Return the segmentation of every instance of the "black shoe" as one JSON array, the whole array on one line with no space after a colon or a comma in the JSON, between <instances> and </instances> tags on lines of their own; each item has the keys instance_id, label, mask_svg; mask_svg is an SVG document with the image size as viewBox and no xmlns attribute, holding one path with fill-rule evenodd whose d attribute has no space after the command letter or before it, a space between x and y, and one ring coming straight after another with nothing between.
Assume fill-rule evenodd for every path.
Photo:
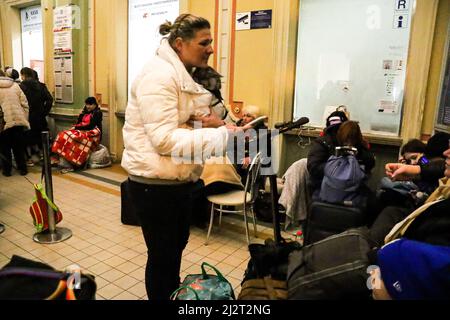
<instances>
[{"instance_id":1,"label":"black shoe","mask_svg":"<svg viewBox=\"0 0 450 320\"><path fill-rule=\"evenodd\" d=\"M20 175L23 176L27 175L28 173L28 171L26 170L20 170Z\"/></svg>"},{"instance_id":2,"label":"black shoe","mask_svg":"<svg viewBox=\"0 0 450 320\"><path fill-rule=\"evenodd\" d=\"M3 176L8 177L10 177L12 175L11 172L8 172L4 171L2 172Z\"/></svg>"}]
</instances>

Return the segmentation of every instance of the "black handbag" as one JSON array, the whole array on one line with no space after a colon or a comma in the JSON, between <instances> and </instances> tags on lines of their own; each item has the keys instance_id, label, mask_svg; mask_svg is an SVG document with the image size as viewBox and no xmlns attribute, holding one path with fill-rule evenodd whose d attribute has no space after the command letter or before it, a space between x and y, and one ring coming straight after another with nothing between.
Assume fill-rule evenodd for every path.
<instances>
[{"instance_id":1,"label":"black handbag","mask_svg":"<svg viewBox=\"0 0 450 320\"><path fill-rule=\"evenodd\" d=\"M73 272L58 271L46 264L30 260L17 256L13 256L10 262L0 270L0 300L95 300L97 286L93 275L85 274L78 270Z\"/></svg>"}]
</instances>

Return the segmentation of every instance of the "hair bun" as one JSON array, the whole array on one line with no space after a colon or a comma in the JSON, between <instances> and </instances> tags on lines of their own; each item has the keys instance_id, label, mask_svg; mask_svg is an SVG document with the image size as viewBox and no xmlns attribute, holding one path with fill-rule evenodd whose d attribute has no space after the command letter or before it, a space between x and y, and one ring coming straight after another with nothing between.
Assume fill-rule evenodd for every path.
<instances>
[{"instance_id":1,"label":"hair bun","mask_svg":"<svg viewBox=\"0 0 450 320\"><path fill-rule=\"evenodd\" d=\"M173 26L173 24L171 22L167 21L166 22L160 25L159 29L159 33L164 36L172 32Z\"/></svg>"}]
</instances>

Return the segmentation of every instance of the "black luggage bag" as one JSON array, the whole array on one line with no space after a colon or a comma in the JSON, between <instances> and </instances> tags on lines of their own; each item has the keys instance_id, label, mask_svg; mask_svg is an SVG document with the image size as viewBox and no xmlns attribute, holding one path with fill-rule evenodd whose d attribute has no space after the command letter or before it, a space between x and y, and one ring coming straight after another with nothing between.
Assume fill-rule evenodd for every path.
<instances>
[{"instance_id":1,"label":"black luggage bag","mask_svg":"<svg viewBox=\"0 0 450 320\"><path fill-rule=\"evenodd\" d=\"M304 241L304 245L311 244L326 238L332 235L338 234L352 228L357 228L366 224L366 216L364 210L360 208L315 201L311 204L304 231L305 235Z\"/></svg>"},{"instance_id":2,"label":"black luggage bag","mask_svg":"<svg viewBox=\"0 0 450 320\"><path fill-rule=\"evenodd\" d=\"M367 272L370 262L368 255L373 246L369 238L369 230L365 227L351 229L340 234L332 236L293 252L289 256L287 281L288 285L288 298L295 300L323 300L346 299L370 299L370 292L367 286L367 281L370 276Z\"/></svg>"},{"instance_id":3,"label":"black luggage bag","mask_svg":"<svg viewBox=\"0 0 450 320\"><path fill-rule=\"evenodd\" d=\"M121 222L126 225L139 226L140 226L140 223L133 204L131 200L129 188L129 179L128 179L121 183Z\"/></svg>"}]
</instances>

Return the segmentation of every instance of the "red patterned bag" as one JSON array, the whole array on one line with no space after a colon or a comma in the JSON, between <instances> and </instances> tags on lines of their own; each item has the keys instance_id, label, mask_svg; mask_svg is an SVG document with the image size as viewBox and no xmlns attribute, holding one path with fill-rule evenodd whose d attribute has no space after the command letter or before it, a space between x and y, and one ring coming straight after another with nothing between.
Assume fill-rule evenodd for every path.
<instances>
[{"instance_id":1,"label":"red patterned bag","mask_svg":"<svg viewBox=\"0 0 450 320\"><path fill-rule=\"evenodd\" d=\"M37 233L41 233L49 229L48 220L48 210L47 203L51 206L55 215L55 222L56 224L62 221L62 214L58 207L48 198L43 188L42 184L34 184L35 191L36 195L32 204L30 207L30 213L33 219L33 222L36 228Z\"/></svg>"}]
</instances>

